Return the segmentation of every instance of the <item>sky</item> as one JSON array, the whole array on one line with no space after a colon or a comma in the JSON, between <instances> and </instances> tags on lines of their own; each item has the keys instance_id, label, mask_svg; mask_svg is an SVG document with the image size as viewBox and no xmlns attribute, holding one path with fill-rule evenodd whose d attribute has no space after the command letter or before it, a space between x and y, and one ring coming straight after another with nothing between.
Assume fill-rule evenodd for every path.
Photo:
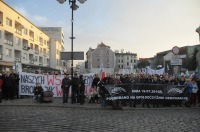
<instances>
[{"instance_id":1,"label":"sky","mask_svg":"<svg viewBox=\"0 0 200 132\"><path fill-rule=\"evenodd\" d=\"M195 30L200 26L200 0L87 0L84 4L80 4L77 0L77 5L79 6L78 10L74 11L74 35L77 39L74 39L74 51L83 51L86 53L90 47L94 49L102 42L110 47L112 51L124 49L124 52L128 52L137 53L139 58L146 58L153 57L156 53L171 49L175 46L181 47L199 44L199 36ZM64 4L60 4L57 0L5 0L3 1L16 10L37 26L39 27L43 26L50 27L62 27L65 35L65 51L71 51L71 41L69 38L71 35L71 9L68 0Z\"/></svg>"}]
</instances>

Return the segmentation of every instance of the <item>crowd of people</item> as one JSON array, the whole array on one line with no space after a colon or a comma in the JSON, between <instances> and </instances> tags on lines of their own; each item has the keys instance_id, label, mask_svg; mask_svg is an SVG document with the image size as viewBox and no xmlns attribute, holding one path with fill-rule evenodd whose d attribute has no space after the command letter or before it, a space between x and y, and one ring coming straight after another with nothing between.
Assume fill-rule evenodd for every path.
<instances>
[{"instance_id":1,"label":"crowd of people","mask_svg":"<svg viewBox=\"0 0 200 132\"><path fill-rule=\"evenodd\" d=\"M9 73L8 72L4 74L0 74L0 98L2 102L2 99L8 100L8 99L12 100L15 99L19 99L19 79L20 81L18 74L13 73L15 72Z\"/></svg>"},{"instance_id":2,"label":"crowd of people","mask_svg":"<svg viewBox=\"0 0 200 132\"><path fill-rule=\"evenodd\" d=\"M101 96L97 93L99 93L98 90L97 82L101 80L102 81L104 85L112 85L121 84L134 83L153 84L158 84L177 85L181 85L186 87L187 89L189 106L194 106L198 103L200 103L200 77L196 76L198 75L189 76L183 75L179 77L167 75L149 75L142 73L140 74L135 74L117 75L113 75L107 74L107 76L105 78L101 79L98 77L98 74L95 74L95 76L93 80L92 87L93 89L90 96L89 95L90 101L90 102L97 103L100 99ZM158 104L150 102L144 100L142 103L143 107L147 106L148 107L150 108L150 104L153 104L153 107L159 107ZM130 102L129 105L132 106L136 106L135 102ZM167 105L171 106L170 101ZM180 106L182 105L180 104L179 104Z\"/></svg>"},{"instance_id":3,"label":"crowd of people","mask_svg":"<svg viewBox=\"0 0 200 132\"><path fill-rule=\"evenodd\" d=\"M64 74L64 78L62 80L61 89L62 87L63 95L63 103L68 103L68 98L70 86L72 86L71 93L71 104L78 103L80 103L82 106L84 103L84 98L85 84L83 79L83 75L81 75L78 77L77 73L75 73L73 78L72 79L72 80L69 79L69 75L68 74Z\"/></svg>"},{"instance_id":4,"label":"crowd of people","mask_svg":"<svg viewBox=\"0 0 200 132\"><path fill-rule=\"evenodd\" d=\"M142 73L138 74L114 75L107 74L105 78L100 78L98 74L95 74L93 78L92 85L91 84L92 89L88 97L89 101L89 103L93 103L100 104L102 108L106 106L106 95L110 94L107 91L104 86L107 85L125 84L130 83L156 84L180 85L183 85L187 87L188 91L189 105L194 106L198 103L200 103L200 78L196 74L190 77L183 75L179 77L175 76L167 75L150 75ZM85 87L83 75L79 75L79 77L76 72L73 77L74 78L70 79L68 74L64 74L64 78L62 79L62 83L61 87L63 92L63 103L68 103L69 90L72 85L71 94L71 102L72 104L76 103L80 103L82 105L84 104L85 100L84 101L85 95L84 96L85 91ZM20 81L19 75L13 72L11 73L0 74L0 99L11 100L20 98L19 97L19 79ZM38 95L37 90L38 86L36 85L34 89L34 95ZM150 107L148 102L143 102L142 105L145 106ZM135 106L135 104L130 102L130 106ZM42 90L40 90L42 94L44 92L41 86L40 86ZM153 105L158 107L158 104L153 104ZM35 72L36 75L39 72ZM48 73L51 75L53 74Z\"/></svg>"}]
</instances>

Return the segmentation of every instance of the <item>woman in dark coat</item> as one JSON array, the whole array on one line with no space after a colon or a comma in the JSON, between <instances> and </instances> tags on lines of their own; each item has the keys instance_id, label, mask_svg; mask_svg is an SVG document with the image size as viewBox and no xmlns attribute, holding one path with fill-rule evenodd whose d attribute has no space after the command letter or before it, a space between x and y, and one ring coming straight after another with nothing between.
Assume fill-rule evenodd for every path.
<instances>
[{"instance_id":1,"label":"woman in dark coat","mask_svg":"<svg viewBox=\"0 0 200 132\"><path fill-rule=\"evenodd\" d=\"M11 99L10 100L14 99L14 82L13 75L10 76L9 73L6 73L6 74L3 81L4 81L5 96L6 101L7 99Z\"/></svg>"}]
</instances>

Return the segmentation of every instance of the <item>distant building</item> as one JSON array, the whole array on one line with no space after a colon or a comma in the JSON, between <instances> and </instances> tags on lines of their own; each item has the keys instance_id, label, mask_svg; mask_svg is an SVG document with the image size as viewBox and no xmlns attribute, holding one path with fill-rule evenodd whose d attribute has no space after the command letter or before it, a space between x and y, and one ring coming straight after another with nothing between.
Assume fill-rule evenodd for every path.
<instances>
[{"instance_id":1,"label":"distant building","mask_svg":"<svg viewBox=\"0 0 200 132\"><path fill-rule=\"evenodd\" d=\"M64 33L62 29L62 27L38 27L49 36L54 39L60 42L60 44L64 46Z\"/></svg>"},{"instance_id":2,"label":"distant building","mask_svg":"<svg viewBox=\"0 0 200 132\"><path fill-rule=\"evenodd\" d=\"M189 46L179 47L179 54L177 56L172 53L172 50L169 50L157 53L156 56L154 56L151 62L151 68L156 69L158 65L159 66L165 67L165 71L167 72L166 70L173 72L173 67L170 63L171 60L178 57L180 59L182 59L182 65L178 67L180 67L180 71L184 71L183 72L188 69L191 70L191 66L192 67L190 62L191 62L195 49L198 49L200 52L200 45L192 45L194 46Z\"/></svg>"},{"instance_id":3,"label":"distant building","mask_svg":"<svg viewBox=\"0 0 200 132\"><path fill-rule=\"evenodd\" d=\"M123 49L120 54L119 51L115 51L115 68L124 69L129 69L133 68L132 69L136 68L137 64L137 55L136 53L126 52L124 54Z\"/></svg>"},{"instance_id":4,"label":"distant building","mask_svg":"<svg viewBox=\"0 0 200 132\"><path fill-rule=\"evenodd\" d=\"M53 68L59 70L63 70L63 67L67 66L66 65L66 63L62 61L61 62L61 57L60 52L63 52L64 50L64 46L61 44L56 40L52 38L50 40L50 60L54 60L55 61L50 61L50 68Z\"/></svg>"},{"instance_id":5,"label":"distant building","mask_svg":"<svg viewBox=\"0 0 200 132\"><path fill-rule=\"evenodd\" d=\"M90 71L98 73L101 67L102 68L107 72L109 73L113 73L114 72L115 64L115 54L110 48L110 47L101 42L101 44L98 44L97 48L95 49L89 48L89 49L86 54L87 62L86 60L87 67Z\"/></svg>"},{"instance_id":6,"label":"distant building","mask_svg":"<svg viewBox=\"0 0 200 132\"><path fill-rule=\"evenodd\" d=\"M63 68L69 70L70 68L70 61L68 60L61 60L60 56L60 52L64 52L65 48L64 50L64 33L62 27L41 27L39 28L49 36L51 37L51 42L52 42L50 46L50 48L52 51L50 53L50 60L57 60L55 61L50 61L50 67L52 68L59 69L57 70L62 69L63 71Z\"/></svg>"}]
</instances>

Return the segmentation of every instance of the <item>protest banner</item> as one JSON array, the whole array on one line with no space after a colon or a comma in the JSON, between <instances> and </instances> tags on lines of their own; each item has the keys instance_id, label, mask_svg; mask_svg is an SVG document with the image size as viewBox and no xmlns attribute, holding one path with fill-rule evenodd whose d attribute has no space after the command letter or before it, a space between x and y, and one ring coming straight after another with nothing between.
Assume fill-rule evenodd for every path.
<instances>
[{"instance_id":1,"label":"protest banner","mask_svg":"<svg viewBox=\"0 0 200 132\"><path fill-rule=\"evenodd\" d=\"M19 75L20 80L19 83L19 95L28 95L32 96L34 95L33 91L35 86L36 86L36 83L39 83L42 87L44 91L52 91L54 95L54 97L62 97L62 90L61 88L62 80L64 77L64 75L48 75L40 74L28 73L20 72ZM85 95L87 96L89 95L94 74L90 73L91 74L83 74L83 76L85 83ZM71 91L71 87L70 90ZM70 93L71 96L71 92Z\"/></svg>"},{"instance_id":2,"label":"protest banner","mask_svg":"<svg viewBox=\"0 0 200 132\"><path fill-rule=\"evenodd\" d=\"M132 83L134 84L116 85L109 85L105 86L108 91L110 95L106 98L107 101L118 100L120 100L128 103L129 102L131 101L140 102L143 100L148 100L149 103L153 103L164 104L169 101L173 104L173 103L176 104L180 103L182 101L188 101L187 90L185 86L172 85L158 84L146 84L140 83L142 84Z\"/></svg>"}]
</instances>

